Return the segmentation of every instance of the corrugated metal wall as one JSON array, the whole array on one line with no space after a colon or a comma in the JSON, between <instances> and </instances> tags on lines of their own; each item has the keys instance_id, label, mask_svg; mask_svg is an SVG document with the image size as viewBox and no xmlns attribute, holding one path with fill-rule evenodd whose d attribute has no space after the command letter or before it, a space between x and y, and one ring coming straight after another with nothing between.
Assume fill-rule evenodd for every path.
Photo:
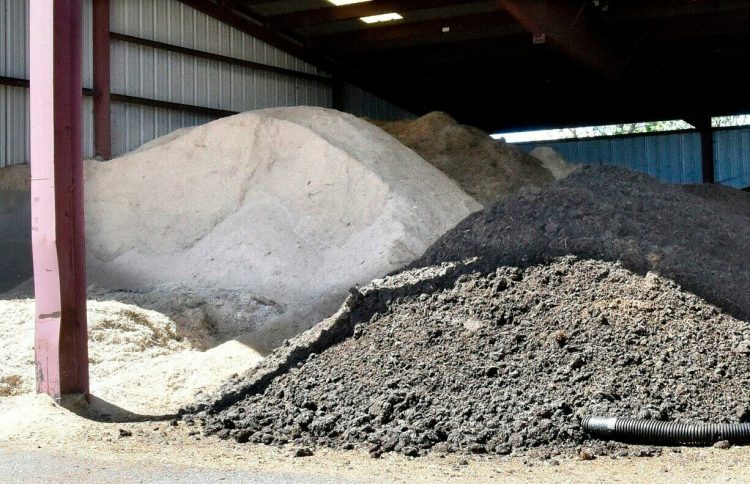
<instances>
[{"instance_id":1,"label":"corrugated metal wall","mask_svg":"<svg viewBox=\"0 0 750 484\"><path fill-rule=\"evenodd\" d=\"M111 84L112 93L230 111L242 111L281 106L308 105L332 107L332 84L165 51L114 39L111 45ZM328 76L317 68L174 0L111 0L111 28L114 32L316 75ZM113 153L120 154L133 149L150 140L178 128L204 123L215 118L175 110L122 103L112 103ZM0 0L0 76L28 80L28 0ZM0 167L28 161L28 90L24 88L0 86ZM387 102L350 85L351 112L380 119L398 119L411 115ZM84 0L84 87L92 87L92 0ZM86 97L83 107L85 132L84 149L86 156L93 156L93 103Z\"/></svg>"},{"instance_id":2,"label":"corrugated metal wall","mask_svg":"<svg viewBox=\"0 0 750 484\"><path fill-rule=\"evenodd\" d=\"M0 167L25 162L29 157L29 145L27 133L29 121L29 106L28 89L24 88L7 86L0 86Z\"/></svg>"},{"instance_id":3,"label":"corrugated metal wall","mask_svg":"<svg viewBox=\"0 0 750 484\"><path fill-rule=\"evenodd\" d=\"M113 39L111 51L111 88L113 93L231 111L244 111L278 106L311 105L330 107L332 103L331 86L325 83L203 59ZM118 33L307 73L323 75L317 68L174 0L111 0L111 30ZM123 128L113 132L113 152L123 153L176 128L204 123L211 120L210 116L188 114L165 109L119 103L113 110L113 125Z\"/></svg>"},{"instance_id":4,"label":"corrugated metal wall","mask_svg":"<svg viewBox=\"0 0 750 484\"><path fill-rule=\"evenodd\" d=\"M29 110L28 105L28 90L20 87L0 86L0 167L10 164L21 162L28 159L29 151L27 132ZM26 46L26 26L28 22L28 2L19 0L0 0L0 76L28 79L28 50Z\"/></svg>"},{"instance_id":5,"label":"corrugated metal wall","mask_svg":"<svg viewBox=\"0 0 750 484\"><path fill-rule=\"evenodd\" d=\"M646 173L662 180L675 183L700 183L702 178L701 167L701 148L700 135L696 133L678 133L674 134L623 137L604 139L581 139L551 142L529 143L520 144L524 149L531 150L540 146L548 146L561 154L569 162L598 165L602 164L619 166Z\"/></svg>"},{"instance_id":6,"label":"corrugated metal wall","mask_svg":"<svg viewBox=\"0 0 750 484\"><path fill-rule=\"evenodd\" d=\"M664 181L675 183L700 183L702 179L701 158L701 143L699 133L679 133L609 138L581 139L548 142L526 143L518 144L524 149L530 151L537 147L544 146L550 147L561 154L563 158L573 163L577 163L598 165L602 164L619 166L646 173Z\"/></svg>"},{"instance_id":7,"label":"corrugated metal wall","mask_svg":"<svg viewBox=\"0 0 750 484\"><path fill-rule=\"evenodd\" d=\"M29 14L28 0L0 0L0 76L28 79L28 66L27 29Z\"/></svg>"},{"instance_id":8,"label":"corrugated metal wall","mask_svg":"<svg viewBox=\"0 0 750 484\"><path fill-rule=\"evenodd\" d=\"M345 111L361 117L368 117L374 119L388 121L392 121L404 119L413 119L415 116L411 113L395 105L383 100L356 86L348 84L344 86L344 103Z\"/></svg>"},{"instance_id":9,"label":"corrugated metal wall","mask_svg":"<svg viewBox=\"0 0 750 484\"><path fill-rule=\"evenodd\" d=\"M714 133L716 169L715 175L718 182L737 188L750 187L750 127L741 129L722 129Z\"/></svg>"},{"instance_id":10,"label":"corrugated metal wall","mask_svg":"<svg viewBox=\"0 0 750 484\"><path fill-rule=\"evenodd\" d=\"M556 150L567 160L574 163L616 165L643 172L667 182L678 183L700 183L702 178L700 134L693 132L639 135L623 137L566 140L546 142L522 143L517 144L524 149L530 151L537 147L546 146ZM750 187L750 128L724 128L714 132L715 178L718 183L739 188Z\"/></svg>"}]
</instances>

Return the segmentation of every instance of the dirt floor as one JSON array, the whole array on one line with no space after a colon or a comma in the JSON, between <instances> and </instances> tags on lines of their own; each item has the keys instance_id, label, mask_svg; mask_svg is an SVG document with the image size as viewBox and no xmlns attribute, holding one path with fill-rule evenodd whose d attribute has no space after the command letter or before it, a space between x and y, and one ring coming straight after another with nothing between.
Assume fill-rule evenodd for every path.
<instances>
[{"instance_id":1,"label":"dirt floor","mask_svg":"<svg viewBox=\"0 0 750 484\"><path fill-rule=\"evenodd\" d=\"M168 420L133 423L100 423L83 418L54 405L47 397L27 395L0 400L0 474L5 482L33 481L68 482L72 479L87 482L131 482L135 481L184 482L403 482L480 481L501 480L505 482L671 482L679 481L748 482L747 470L750 466L750 447L737 447L726 450L689 448L668 450L656 458L599 458L592 461L561 459L552 463L508 457L431 456L423 458L411 458L390 454L373 460L366 452L318 450L310 457L293 457L295 449L236 443L192 434L198 430L181 423L175 427Z\"/></svg>"}]
</instances>

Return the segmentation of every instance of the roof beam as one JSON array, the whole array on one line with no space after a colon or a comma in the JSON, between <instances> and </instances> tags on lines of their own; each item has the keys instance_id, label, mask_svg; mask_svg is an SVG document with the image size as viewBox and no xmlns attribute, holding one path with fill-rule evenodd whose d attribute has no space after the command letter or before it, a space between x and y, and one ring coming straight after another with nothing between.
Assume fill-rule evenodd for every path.
<instances>
[{"instance_id":1,"label":"roof beam","mask_svg":"<svg viewBox=\"0 0 750 484\"><path fill-rule=\"evenodd\" d=\"M283 0L226 0L236 4L241 4L245 6L253 6L267 4L278 3Z\"/></svg>"},{"instance_id":2,"label":"roof beam","mask_svg":"<svg viewBox=\"0 0 750 484\"><path fill-rule=\"evenodd\" d=\"M442 7L446 6L476 2L476 0L413 0L406 2L399 0L373 0L371 1L337 7L333 6L284 14L269 17L269 24L275 29L292 29L361 18L362 17L394 12L402 12Z\"/></svg>"},{"instance_id":3,"label":"roof beam","mask_svg":"<svg viewBox=\"0 0 750 484\"><path fill-rule=\"evenodd\" d=\"M641 0L637 2L633 1L625 2L621 6L615 5L606 12L602 12L602 19L607 22L657 20L685 16L701 16L731 13L741 13L750 9L750 0L724 0L677 2L670 2L667 6L662 2L658 2Z\"/></svg>"},{"instance_id":4,"label":"roof beam","mask_svg":"<svg viewBox=\"0 0 750 484\"><path fill-rule=\"evenodd\" d=\"M252 20L245 14L229 6L223 6L207 0L178 0L182 3L194 9L248 34L258 39L310 63L321 67L330 69L330 61L314 54L302 44L287 36L279 34Z\"/></svg>"},{"instance_id":5,"label":"roof beam","mask_svg":"<svg viewBox=\"0 0 750 484\"><path fill-rule=\"evenodd\" d=\"M619 80L627 64L627 60L619 56L608 47L608 43L592 25L587 15L586 8L588 2L571 2L563 0L498 0L498 4L517 20L525 28L536 37L572 58L591 67L595 71L613 80Z\"/></svg>"},{"instance_id":6,"label":"roof beam","mask_svg":"<svg viewBox=\"0 0 750 484\"><path fill-rule=\"evenodd\" d=\"M575 4L564 0L498 0L499 5L506 9L519 23L536 36L540 36L555 49L580 62L613 81L623 95L641 99L663 112L672 112L679 118L689 116L696 112L703 114L707 110L686 106L685 99L695 99L694 92L681 81L669 82L669 76L659 72L659 68L650 68L644 65L629 65L632 53L628 56L620 55L611 48L607 37L602 34L589 14L589 2L580 1Z\"/></svg>"},{"instance_id":7,"label":"roof beam","mask_svg":"<svg viewBox=\"0 0 750 484\"><path fill-rule=\"evenodd\" d=\"M368 51L372 50L374 44L388 44L402 40L423 41L433 41L431 43L454 42L460 34L470 33L474 34L471 38L512 36L524 34L525 30L517 25L506 12L499 12L476 14L450 18L396 24L311 37L311 42L316 46L338 52Z\"/></svg>"}]
</instances>

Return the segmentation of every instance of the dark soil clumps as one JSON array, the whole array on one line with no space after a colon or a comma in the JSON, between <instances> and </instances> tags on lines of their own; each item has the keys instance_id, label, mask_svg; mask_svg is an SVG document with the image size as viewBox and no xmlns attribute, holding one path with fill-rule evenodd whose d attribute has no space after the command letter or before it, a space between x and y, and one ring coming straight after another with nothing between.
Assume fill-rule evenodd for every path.
<instances>
[{"instance_id":1,"label":"dark soil clumps","mask_svg":"<svg viewBox=\"0 0 750 484\"><path fill-rule=\"evenodd\" d=\"M273 380L261 393L249 395L229 407L204 413L207 432L244 442L368 449L374 457L392 451L415 457L431 451L482 454L532 453L543 457L567 452L571 457L588 438L579 425L585 415L608 415L688 421L736 422L748 415L750 400L750 327L654 274L641 277L613 263L568 258L524 269L502 267L490 273L474 272L435 278L432 271L415 271L384 280L383 287L412 287L411 294L395 296L355 324L352 336L307 359ZM653 450L601 444L594 447L597 454L654 455ZM365 307L370 299L377 301L386 290L365 289Z\"/></svg>"}]
</instances>

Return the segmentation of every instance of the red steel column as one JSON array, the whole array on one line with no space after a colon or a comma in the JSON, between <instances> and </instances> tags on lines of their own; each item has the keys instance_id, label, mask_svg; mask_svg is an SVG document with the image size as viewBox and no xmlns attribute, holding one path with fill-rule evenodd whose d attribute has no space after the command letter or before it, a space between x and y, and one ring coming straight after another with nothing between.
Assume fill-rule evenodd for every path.
<instances>
[{"instance_id":1,"label":"red steel column","mask_svg":"<svg viewBox=\"0 0 750 484\"><path fill-rule=\"evenodd\" d=\"M35 352L37 391L46 393L58 400L64 394L89 393L88 371L83 200L82 132L82 59L81 0L30 0L30 101L32 236L36 307Z\"/></svg>"},{"instance_id":2,"label":"red steel column","mask_svg":"<svg viewBox=\"0 0 750 484\"><path fill-rule=\"evenodd\" d=\"M110 0L93 0L93 92L94 114L94 136L95 154L105 160L111 159L111 119L110 96Z\"/></svg>"}]
</instances>

